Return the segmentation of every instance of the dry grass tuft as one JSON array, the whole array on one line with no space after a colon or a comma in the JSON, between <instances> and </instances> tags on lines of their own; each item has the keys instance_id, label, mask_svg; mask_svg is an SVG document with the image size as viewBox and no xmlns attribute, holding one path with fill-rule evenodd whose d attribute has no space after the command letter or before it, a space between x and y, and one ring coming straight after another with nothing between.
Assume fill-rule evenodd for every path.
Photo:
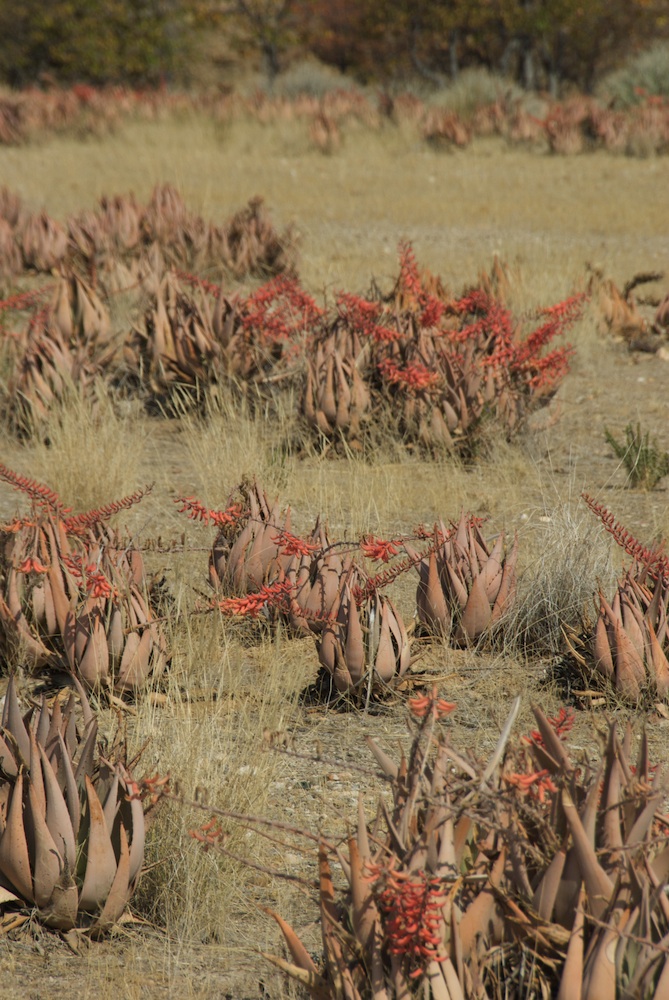
<instances>
[{"instance_id":1,"label":"dry grass tuft","mask_svg":"<svg viewBox=\"0 0 669 1000\"><path fill-rule=\"evenodd\" d=\"M51 486L76 510L87 510L133 492L143 482L142 457L143 443L148 431L147 424L137 411L120 414L104 385L99 383L93 400L88 399L73 386L54 407L47 428L37 427L28 448L31 466L35 471L35 477Z\"/></svg>"}]
</instances>

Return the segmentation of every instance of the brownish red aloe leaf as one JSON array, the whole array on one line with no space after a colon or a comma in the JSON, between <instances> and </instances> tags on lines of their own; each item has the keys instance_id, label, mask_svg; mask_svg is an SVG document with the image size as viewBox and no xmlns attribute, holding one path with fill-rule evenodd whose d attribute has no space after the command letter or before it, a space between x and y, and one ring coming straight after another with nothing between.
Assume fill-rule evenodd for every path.
<instances>
[{"instance_id":1,"label":"brownish red aloe leaf","mask_svg":"<svg viewBox=\"0 0 669 1000\"><path fill-rule=\"evenodd\" d=\"M39 799L32 782L28 783L28 806L24 819L27 826L26 832L32 841L33 853L33 891L35 904L39 908L49 906L55 886L60 876L62 861L54 841L49 831Z\"/></svg>"},{"instance_id":2,"label":"brownish red aloe leaf","mask_svg":"<svg viewBox=\"0 0 669 1000\"><path fill-rule=\"evenodd\" d=\"M40 745L39 750L44 780L46 800L46 823L52 837L59 856L70 869L74 869L76 859L75 836L69 811L56 776L43 748Z\"/></svg>"},{"instance_id":3,"label":"brownish red aloe leaf","mask_svg":"<svg viewBox=\"0 0 669 1000\"><path fill-rule=\"evenodd\" d=\"M532 710L538 725L540 733L546 749L551 758L558 763L560 769L564 769L565 773L569 773L573 770L573 766L562 742L557 735L544 714L538 706L532 704Z\"/></svg>"},{"instance_id":4,"label":"brownish red aloe leaf","mask_svg":"<svg viewBox=\"0 0 669 1000\"><path fill-rule=\"evenodd\" d=\"M20 895L29 902L34 902L32 877L23 816L23 772L20 771L12 790L5 827L0 840L0 870Z\"/></svg>"},{"instance_id":5,"label":"brownish red aloe leaf","mask_svg":"<svg viewBox=\"0 0 669 1000\"><path fill-rule=\"evenodd\" d=\"M119 920L128 902L131 892L130 865L130 855L125 828L120 824L119 831L119 856L115 876L99 916L94 923L92 929L93 936L107 932L115 922Z\"/></svg>"},{"instance_id":6,"label":"brownish red aloe leaf","mask_svg":"<svg viewBox=\"0 0 669 1000\"><path fill-rule=\"evenodd\" d=\"M575 1000L582 997L583 973L584 937L584 902L585 894L583 889L580 894L574 922L572 927L566 956L562 971L559 988L556 1000Z\"/></svg>"},{"instance_id":7,"label":"brownish red aloe leaf","mask_svg":"<svg viewBox=\"0 0 669 1000\"><path fill-rule=\"evenodd\" d=\"M263 910L275 920L280 927L294 963L300 968L316 977L321 978L316 966L304 945L289 923L282 918L277 912L267 907L263 907Z\"/></svg>"},{"instance_id":8,"label":"brownish red aloe leaf","mask_svg":"<svg viewBox=\"0 0 669 1000\"><path fill-rule=\"evenodd\" d=\"M566 849L563 845L556 853L544 873L535 891L532 903L534 909L543 920L548 921L552 920L553 910L561 882L567 854Z\"/></svg>"},{"instance_id":9,"label":"brownish red aloe leaf","mask_svg":"<svg viewBox=\"0 0 669 1000\"><path fill-rule=\"evenodd\" d=\"M356 936L362 945L371 964L373 942L379 926L379 913L373 897L370 880L365 875L363 861L358 850L357 840L353 837L348 840L350 864L350 879L352 899L352 921Z\"/></svg>"},{"instance_id":10,"label":"brownish red aloe leaf","mask_svg":"<svg viewBox=\"0 0 669 1000\"><path fill-rule=\"evenodd\" d=\"M103 809L90 777L86 773L85 778L86 798L88 807L87 814L88 821L85 844L85 872L79 898L79 909L91 912L98 912L104 904L115 878L117 867L115 856L105 821Z\"/></svg>"},{"instance_id":11,"label":"brownish red aloe leaf","mask_svg":"<svg viewBox=\"0 0 669 1000\"><path fill-rule=\"evenodd\" d=\"M284 973L304 986L313 1000L332 1000L332 995L325 981L319 976L270 953L261 952L262 957L274 965Z\"/></svg>"},{"instance_id":12,"label":"brownish red aloe leaf","mask_svg":"<svg viewBox=\"0 0 669 1000\"><path fill-rule=\"evenodd\" d=\"M495 894L495 890L500 886L503 876L506 863L506 851L503 847L490 872L489 879L489 884L479 891L462 916L459 926L459 934L463 957L465 962L476 949L477 945L477 939L481 938L481 945L486 948L490 946L495 936L495 928L499 921L499 917L495 912L498 906Z\"/></svg>"},{"instance_id":13,"label":"brownish red aloe leaf","mask_svg":"<svg viewBox=\"0 0 669 1000\"><path fill-rule=\"evenodd\" d=\"M562 803L572 835L574 848L585 885L590 912L598 919L602 918L612 894L614 886L611 880L598 861L594 847L583 826L575 806L567 789L563 788L561 792Z\"/></svg>"},{"instance_id":14,"label":"brownish red aloe leaf","mask_svg":"<svg viewBox=\"0 0 669 1000\"><path fill-rule=\"evenodd\" d=\"M489 627L491 620L491 606L487 594L483 577L480 573L473 581L468 597L466 605L459 622L455 635L456 641L460 642L475 641Z\"/></svg>"},{"instance_id":15,"label":"brownish red aloe leaf","mask_svg":"<svg viewBox=\"0 0 669 1000\"><path fill-rule=\"evenodd\" d=\"M329 974L337 995L349 1000L362 1000L353 980L348 962L344 958L341 941L336 929L341 927L335 899L335 894L325 845L321 843L319 847L319 877L323 948Z\"/></svg>"},{"instance_id":16,"label":"brownish red aloe leaf","mask_svg":"<svg viewBox=\"0 0 669 1000\"><path fill-rule=\"evenodd\" d=\"M366 737L367 744L384 774L391 780L395 780L398 776L399 772L399 768L394 762L378 745L374 739L370 737Z\"/></svg>"}]
</instances>

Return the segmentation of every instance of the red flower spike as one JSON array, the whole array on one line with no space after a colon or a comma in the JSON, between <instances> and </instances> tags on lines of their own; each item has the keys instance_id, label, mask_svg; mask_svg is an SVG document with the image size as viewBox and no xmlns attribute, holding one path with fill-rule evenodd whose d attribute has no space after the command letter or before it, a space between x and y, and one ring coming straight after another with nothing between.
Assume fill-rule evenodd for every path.
<instances>
[{"instance_id":1,"label":"red flower spike","mask_svg":"<svg viewBox=\"0 0 669 1000\"><path fill-rule=\"evenodd\" d=\"M319 549L319 545L315 543L310 543L284 530L279 530L276 536L272 536L272 542L278 546L282 554L288 556L311 556Z\"/></svg>"},{"instance_id":2,"label":"red flower spike","mask_svg":"<svg viewBox=\"0 0 669 1000\"><path fill-rule=\"evenodd\" d=\"M36 558L27 558L20 566L16 567L16 572L23 574L35 573L38 574L43 574L48 572L49 567L45 566Z\"/></svg>"},{"instance_id":3,"label":"red flower spike","mask_svg":"<svg viewBox=\"0 0 669 1000\"><path fill-rule=\"evenodd\" d=\"M431 714L436 721L443 718L457 708L457 704L449 702L438 697L437 688L434 684L430 695L426 694L408 699L409 709L416 718L422 718Z\"/></svg>"},{"instance_id":4,"label":"red flower spike","mask_svg":"<svg viewBox=\"0 0 669 1000\"><path fill-rule=\"evenodd\" d=\"M212 523L219 527L235 523L244 515L244 509L240 503L233 503L223 511L208 509L194 497L178 497L173 502L181 505L178 509L178 513L186 513L190 519L206 524Z\"/></svg>"},{"instance_id":5,"label":"red flower spike","mask_svg":"<svg viewBox=\"0 0 669 1000\"><path fill-rule=\"evenodd\" d=\"M547 792L556 793L557 789L550 777L547 768L530 774L506 773L503 776L505 781L510 785L519 789L520 793L524 795L529 793L542 804L544 804Z\"/></svg>"},{"instance_id":6,"label":"red flower spike","mask_svg":"<svg viewBox=\"0 0 669 1000\"><path fill-rule=\"evenodd\" d=\"M443 925L443 907L446 897L441 891L441 880L423 871L411 874L407 872L395 872L391 862L387 867L369 865L369 880L375 883L374 888L379 907L384 915L383 929L390 953L407 961L409 965L409 978L417 978L423 974L426 964L431 961L445 961L446 955L438 955L441 938L440 931Z\"/></svg>"},{"instance_id":7,"label":"red flower spike","mask_svg":"<svg viewBox=\"0 0 669 1000\"><path fill-rule=\"evenodd\" d=\"M390 559L398 554L399 550L398 546L401 544L401 540L392 540L388 541L374 538L373 536L366 536L360 543L360 547L365 556L372 560L388 563Z\"/></svg>"},{"instance_id":8,"label":"red flower spike","mask_svg":"<svg viewBox=\"0 0 669 1000\"><path fill-rule=\"evenodd\" d=\"M662 580L669 585L669 559L661 546L656 549L651 549L644 546L619 522L615 520L614 515L602 504L597 502L588 494L584 492L580 495L590 509L601 521L604 527L613 537L617 544L623 548L654 580Z\"/></svg>"},{"instance_id":9,"label":"red flower spike","mask_svg":"<svg viewBox=\"0 0 669 1000\"><path fill-rule=\"evenodd\" d=\"M70 508L66 508L60 499L57 493L44 484L21 475L4 465L0 463L0 478L25 494L38 506L62 515L69 512Z\"/></svg>"},{"instance_id":10,"label":"red flower spike","mask_svg":"<svg viewBox=\"0 0 669 1000\"><path fill-rule=\"evenodd\" d=\"M573 710L562 707L555 717L548 717L547 720L554 730L560 739L566 739L567 734L571 731L575 718L575 714ZM522 741L530 746L533 742L543 747L544 742L540 732L537 730L532 730L529 737L523 736Z\"/></svg>"},{"instance_id":11,"label":"red flower spike","mask_svg":"<svg viewBox=\"0 0 669 1000\"><path fill-rule=\"evenodd\" d=\"M282 610L290 606L291 596L291 583L287 579L271 585L262 587L259 591L242 597L234 597L212 602L212 607L217 608L223 613L229 615L255 618L259 617L266 605L278 608Z\"/></svg>"}]
</instances>

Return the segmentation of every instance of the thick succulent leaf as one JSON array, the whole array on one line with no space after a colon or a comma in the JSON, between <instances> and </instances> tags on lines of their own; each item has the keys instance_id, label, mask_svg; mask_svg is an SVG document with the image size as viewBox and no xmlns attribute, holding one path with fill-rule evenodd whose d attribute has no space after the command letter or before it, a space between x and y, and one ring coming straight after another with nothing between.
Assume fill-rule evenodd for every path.
<instances>
[{"instance_id":1,"label":"thick succulent leaf","mask_svg":"<svg viewBox=\"0 0 669 1000\"><path fill-rule=\"evenodd\" d=\"M5 829L0 840L0 870L21 897L30 902L34 902L32 877L23 814L23 773L19 772L11 794Z\"/></svg>"},{"instance_id":2,"label":"thick succulent leaf","mask_svg":"<svg viewBox=\"0 0 669 1000\"><path fill-rule=\"evenodd\" d=\"M489 881L490 889L487 885L482 888L469 905L460 920L459 933L463 957L465 962L476 949L479 938L482 946L486 951L498 936L500 918L497 912L497 901L495 895L495 891L501 883L506 863L506 851L502 849L490 872Z\"/></svg>"},{"instance_id":3,"label":"thick succulent leaf","mask_svg":"<svg viewBox=\"0 0 669 1000\"><path fill-rule=\"evenodd\" d=\"M421 580L418 585L416 599L419 620L429 628L438 632L448 633L451 625L451 617L438 575L435 556L433 550L429 556L427 574L423 580L421 573Z\"/></svg>"},{"instance_id":4,"label":"thick succulent leaf","mask_svg":"<svg viewBox=\"0 0 669 1000\"><path fill-rule=\"evenodd\" d=\"M120 826L120 847L118 863L115 876L101 912L91 929L94 935L108 931L115 922L119 920L128 902L131 892L130 869L130 856L127 838L124 828Z\"/></svg>"},{"instance_id":5,"label":"thick succulent leaf","mask_svg":"<svg viewBox=\"0 0 669 1000\"><path fill-rule=\"evenodd\" d=\"M84 776L91 776L93 772L97 734L97 720L93 720L95 721L89 726L83 746L79 758L75 772L75 778L78 787L83 788Z\"/></svg>"},{"instance_id":6,"label":"thick succulent leaf","mask_svg":"<svg viewBox=\"0 0 669 1000\"><path fill-rule=\"evenodd\" d=\"M356 936L364 950L368 961L371 966L372 949L374 940L379 924L379 914L373 897L371 883L365 874L363 860L359 854L357 842L354 837L350 837L348 842L350 863L350 875L352 906L352 921Z\"/></svg>"},{"instance_id":7,"label":"thick succulent leaf","mask_svg":"<svg viewBox=\"0 0 669 1000\"><path fill-rule=\"evenodd\" d=\"M125 647L114 686L119 691L132 691L140 689L144 686L149 676L151 663L152 637L150 628L146 627L142 630L141 637L136 631L128 634Z\"/></svg>"},{"instance_id":8,"label":"thick succulent leaf","mask_svg":"<svg viewBox=\"0 0 669 1000\"><path fill-rule=\"evenodd\" d=\"M561 882L567 854L566 850L563 846L556 853L544 873L535 891L532 904L537 913L545 922L552 919L554 905Z\"/></svg>"},{"instance_id":9,"label":"thick succulent leaf","mask_svg":"<svg viewBox=\"0 0 669 1000\"><path fill-rule=\"evenodd\" d=\"M78 835L81 817L81 808L78 785L71 759L61 735L59 733L56 754L59 764L58 772L59 776L59 787L63 791L75 839ZM75 866L71 856L69 861Z\"/></svg>"},{"instance_id":10,"label":"thick succulent leaf","mask_svg":"<svg viewBox=\"0 0 669 1000\"><path fill-rule=\"evenodd\" d=\"M261 956L275 966L288 976L301 984L307 991L312 1000L332 1000L332 994L328 986L323 978L298 966L288 962L284 959L262 951Z\"/></svg>"},{"instance_id":11,"label":"thick succulent leaf","mask_svg":"<svg viewBox=\"0 0 669 1000\"><path fill-rule=\"evenodd\" d=\"M46 800L46 823L60 857L73 871L76 861L75 833L67 805L56 776L44 750L40 747L41 764L44 780Z\"/></svg>"},{"instance_id":12,"label":"thick succulent leaf","mask_svg":"<svg viewBox=\"0 0 669 1000\"><path fill-rule=\"evenodd\" d=\"M399 771L399 767L395 763L378 745L372 737L366 737L366 741L376 760L387 778L394 780L398 777Z\"/></svg>"},{"instance_id":13,"label":"thick succulent leaf","mask_svg":"<svg viewBox=\"0 0 669 1000\"><path fill-rule=\"evenodd\" d=\"M583 976L584 934L584 893L581 892L574 922L572 927L565 961L563 966L559 989L556 1000L579 1000L581 996Z\"/></svg>"},{"instance_id":14,"label":"thick succulent leaf","mask_svg":"<svg viewBox=\"0 0 669 1000\"><path fill-rule=\"evenodd\" d=\"M289 923L282 918L278 913L267 907L263 907L264 911L276 921L282 932L293 961L298 967L320 978L318 970L309 953L298 936Z\"/></svg>"},{"instance_id":15,"label":"thick succulent leaf","mask_svg":"<svg viewBox=\"0 0 669 1000\"><path fill-rule=\"evenodd\" d=\"M592 842L584 828L575 806L567 789L563 787L561 795L563 807L573 838L574 848L585 885L587 894L589 910L597 919L601 919L605 911L613 891L613 883L602 867L599 862Z\"/></svg>"},{"instance_id":16,"label":"thick succulent leaf","mask_svg":"<svg viewBox=\"0 0 669 1000\"><path fill-rule=\"evenodd\" d=\"M374 666L375 671L384 683L390 683L394 677L396 672L397 664L394 647L392 641L387 607L383 603L381 613L381 628Z\"/></svg>"},{"instance_id":17,"label":"thick succulent leaf","mask_svg":"<svg viewBox=\"0 0 669 1000\"><path fill-rule=\"evenodd\" d=\"M484 633L491 623L492 611L485 587L482 575L478 575L474 580L468 596L467 602L456 632L456 641L474 642Z\"/></svg>"},{"instance_id":18,"label":"thick succulent leaf","mask_svg":"<svg viewBox=\"0 0 669 1000\"><path fill-rule=\"evenodd\" d=\"M81 889L79 905L82 910L95 913L101 909L105 902L115 878L117 866L114 852L107 828L102 807L90 777L86 773L85 780L87 807L87 824L80 826L80 837L83 829L86 835L83 845L85 859L85 872Z\"/></svg>"},{"instance_id":19,"label":"thick succulent leaf","mask_svg":"<svg viewBox=\"0 0 669 1000\"><path fill-rule=\"evenodd\" d=\"M19 706L16 691L15 674L11 674L9 680L5 697L5 703L3 713L3 726L12 735L15 740L24 762L28 766L30 759L30 739Z\"/></svg>"},{"instance_id":20,"label":"thick succulent leaf","mask_svg":"<svg viewBox=\"0 0 669 1000\"><path fill-rule=\"evenodd\" d=\"M32 844L33 893L35 903L38 908L47 907L50 903L55 886L61 874L63 863L41 810L41 804L31 781L28 787L29 811L26 815L26 822L30 828Z\"/></svg>"}]
</instances>

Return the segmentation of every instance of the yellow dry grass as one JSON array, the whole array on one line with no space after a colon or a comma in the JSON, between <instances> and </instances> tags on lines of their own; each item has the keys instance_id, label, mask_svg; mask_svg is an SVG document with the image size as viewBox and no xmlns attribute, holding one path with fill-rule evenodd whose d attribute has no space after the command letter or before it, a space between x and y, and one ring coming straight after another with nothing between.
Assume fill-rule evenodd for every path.
<instances>
[{"instance_id":1,"label":"yellow dry grass","mask_svg":"<svg viewBox=\"0 0 669 1000\"><path fill-rule=\"evenodd\" d=\"M349 767L369 763L361 737L369 732L392 750L406 734L401 696L376 714L338 713L301 703L299 696L317 673L313 645L263 633L208 615L176 618L204 593L211 532L178 515L172 499L194 493L209 506L220 506L241 477L253 477L293 509L295 529L307 531L321 512L338 538L370 532L390 536L437 518L457 518L462 507L490 518L490 531L520 532L523 599L517 625L541 636L543 615L554 641L556 614L577 616L583 595L611 570L609 542L582 511L578 493L585 488L604 497L628 527L648 538L669 532L663 494L644 495L628 490L603 440L603 424L617 432L629 415L651 422L662 446L668 447L666 378L645 360L634 366L621 350L596 338L592 313L572 333L578 352L572 372L552 404L523 439L511 446L496 441L487 457L470 469L451 459L427 462L386 449L371 460L294 457L280 444L293 416L276 425L230 401L220 402L206 418L148 419L134 410L120 416L103 395L97 411L71 402L54 423L49 443L4 444L0 460L55 487L78 508L97 505L155 479L154 493L127 518L131 530L144 537L185 538L187 551L151 556L152 570L166 572L175 601L168 629L175 656L161 703L142 698L126 721L132 750L147 744L139 772L170 772L189 797L205 787L209 801L228 809L267 815L334 835L343 832L361 789L371 816L379 784ZM436 153L403 132L346 130L341 150L328 158L311 149L305 125L262 126L240 122L223 129L195 117L176 122L131 125L103 140L54 139L47 144L0 150L0 178L29 202L59 216L93 205L99 195L132 190L143 200L157 181L173 181L193 207L221 219L257 193L264 195L278 225L294 221L301 234L301 278L313 293L365 289L373 276L387 283L396 272L396 245L401 236L412 240L419 260L458 290L488 268L495 253L519 266L513 302L520 311L563 298L584 279L586 262L594 262L618 281L669 262L669 161L589 155L567 159L521 151L490 140L453 155ZM132 925L78 959L40 937L59 979L51 984L29 943L0 941L0 970L8 995L61 996L63 976L79 997L255 996L290 996L290 990L258 957L256 947L279 947L276 931L257 906L278 906L318 950L315 912L303 895L271 876L202 850L186 833L208 816L166 804L156 819L135 912L161 929ZM460 707L451 724L461 745L489 753L515 694L524 695L519 729L530 728L530 699L555 711L563 695L550 678L552 646L526 660L517 646L486 655L426 643L420 665ZM229 823L229 850L264 865L313 876L313 865ZM272 752L262 734L279 733L301 754L321 753L316 763ZM591 745L598 716L583 709L574 731L575 744ZM399 588L402 612L412 615L415 583L407 577ZM658 721L652 731L652 753L666 754L667 732ZM14 509L16 498L7 487L0 495L2 517Z\"/></svg>"}]
</instances>

